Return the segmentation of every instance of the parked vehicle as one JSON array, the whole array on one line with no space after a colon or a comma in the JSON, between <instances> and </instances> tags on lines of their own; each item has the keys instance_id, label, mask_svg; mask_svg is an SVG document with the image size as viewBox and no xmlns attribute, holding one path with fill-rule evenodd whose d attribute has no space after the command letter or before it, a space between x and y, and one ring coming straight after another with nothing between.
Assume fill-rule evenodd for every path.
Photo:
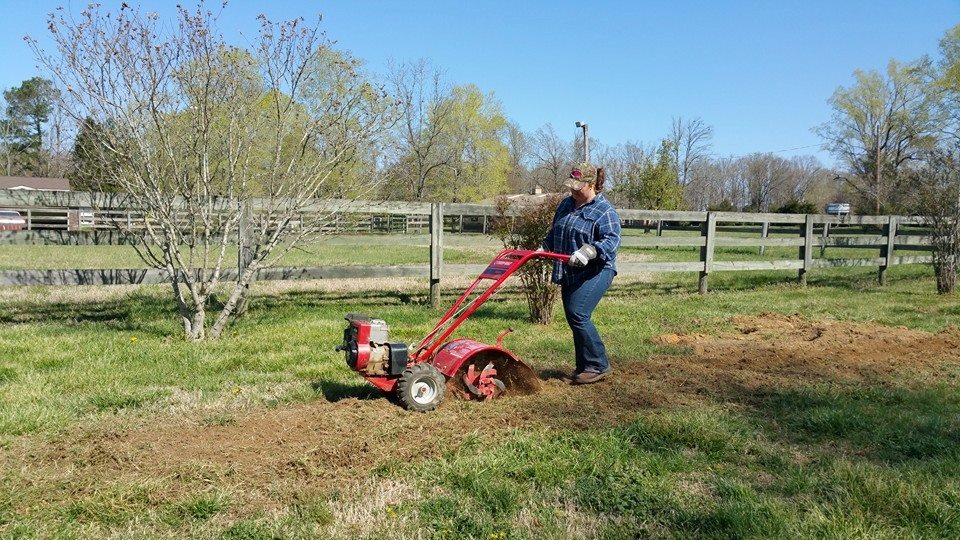
<instances>
[{"instance_id":1,"label":"parked vehicle","mask_svg":"<svg viewBox=\"0 0 960 540\"><path fill-rule=\"evenodd\" d=\"M851 211L851 207L849 203L829 203L825 205L825 213L832 215L841 216L849 215Z\"/></svg>"},{"instance_id":2,"label":"parked vehicle","mask_svg":"<svg viewBox=\"0 0 960 540\"><path fill-rule=\"evenodd\" d=\"M6 210L0 210L0 231L21 231L26 225L26 221L18 211Z\"/></svg>"},{"instance_id":3,"label":"parked vehicle","mask_svg":"<svg viewBox=\"0 0 960 540\"><path fill-rule=\"evenodd\" d=\"M94 216L92 209L88 208L81 208L79 211L79 227L92 227L95 225Z\"/></svg>"}]
</instances>

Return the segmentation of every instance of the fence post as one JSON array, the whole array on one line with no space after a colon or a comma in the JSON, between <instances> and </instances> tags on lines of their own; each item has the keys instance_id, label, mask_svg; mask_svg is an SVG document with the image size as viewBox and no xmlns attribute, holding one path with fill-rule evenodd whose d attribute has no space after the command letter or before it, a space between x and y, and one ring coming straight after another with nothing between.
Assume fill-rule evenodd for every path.
<instances>
[{"instance_id":1,"label":"fence post","mask_svg":"<svg viewBox=\"0 0 960 540\"><path fill-rule=\"evenodd\" d=\"M442 203L431 203L430 226L430 294L431 304L434 308L438 308L440 304L440 285L443 257L442 250L443 216Z\"/></svg>"},{"instance_id":2,"label":"fence post","mask_svg":"<svg viewBox=\"0 0 960 540\"><path fill-rule=\"evenodd\" d=\"M823 223L823 227L821 239L820 253L820 257L824 257L827 246L827 243L829 236L830 223L828 222Z\"/></svg>"},{"instance_id":3,"label":"fence post","mask_svg":"<svg viewBox=\"0 0 960 540\"><path fill-rule=\"evenodd\" d=\"M26 220L27 230L32 230L32 210L29 209L25 212L27 212L27 216Z\"/></svg>"},{"instance_id":4,"label":"fence post","mask_svg":"<svg viewBox=\"0 0 960 540\"><path fill-rule=\"evenodd\" d=\"M805 219L805 223L801 227L800 234L804 239L804 244L799 250L799 257L803 262L803 266L798 272L798 283L802 286L807 286L807 274L812 266L813 233L814 229L814 216L808 214Z\"/></svg>"},{"instance_id":5,"label":"fence post","mask_svg":"<svg viewBox=\"0 0 960 540\"><path fill-rule=\"evenodd\" d=\"M701 295L706 294L708 290L708 276L711 270L714 253L714 249L716 230L716 214L713 212L708 212L706 221L701 224L701 234L705 239L704 247L701 247L700 260L703 264L703 269L700 273L698 290Z\"/></svg>"},{"instance_id":6,"label":"fence post","mask_svg":"<svg viewBox=\"0 0 960 540\"><path fill-rule=\"evenodd\" d=\"M769 235L769 222L767 221L762 222L761 239L766 239ZM765 245L761 245L759 248L759 255L763 255L765 251Z\"/></svg>"},{"instance_id":7,"label":"fence post","mask_svg":"<svg viewBox=\"0 0 960 540\"><path fill-rule=\"evenodd\" d=\"M886 245L881 247L880 257L884 259L882 264L879 269L878 274L878 280L880 285L886 285L888 268L892 263L895 246L895 239L898 227L898 220L896 216L890 215L887 224L884 228L884 234L887 239Z\"/></svg>"}]
</instances>

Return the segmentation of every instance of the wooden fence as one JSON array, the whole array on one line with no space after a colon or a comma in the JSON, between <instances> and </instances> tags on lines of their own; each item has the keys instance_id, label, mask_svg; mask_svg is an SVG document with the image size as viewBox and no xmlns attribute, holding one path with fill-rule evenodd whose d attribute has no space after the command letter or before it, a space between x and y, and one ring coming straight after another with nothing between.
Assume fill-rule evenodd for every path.
<instances>
[{"instance_id":1,"label":"wooden fence","mask_svg":"<svg viewBox=\"0 0 960 540\"><path fill-rule=\"evenodd\" d=\"M798 281L804 285L810 272L818 268L866 266L877 266L879 283L885 283L888 267L900 264L931 263L932 256L919 253L930 250L930 238L922 218L899 216L845 216L720 212L679 212L623 209L618 211L627 229L656 230L656 234L624 234L623 246L650 248L687 247L700 249L698 260L678 261L618 262L620 273L651 272L697 272L699 293L707 293L709 274L720 271L797 270ZM400 239L419 238L412 233L429 232L430 256L424 264L391 266L340 266L265 269L258 272L257 280L416 277L429 278L432 298L437 298L443 268L444 234L485 233L496 210L492 205L319 200L304 212L331 213L329 233L393 233ZM116 225L133 226L143 216L117 195L69 192L0 191L0 209L18 210L27 217L27 227L21 231L0 231L0 244L64 245L118 244L124 237L116 231ZM165 270L104 268L100 269L0 270L0 285L91 285L170 282ZM758 248L756 260L718 260L718 248ZM768 247L796 247L796 258L762 258ZM876 250L878 256L853 258L842 256L847 248ZM235 279L237 268L227 272L225 279ZM823 257L828 248L841 256Z\"/></svg>"}]
</instances>

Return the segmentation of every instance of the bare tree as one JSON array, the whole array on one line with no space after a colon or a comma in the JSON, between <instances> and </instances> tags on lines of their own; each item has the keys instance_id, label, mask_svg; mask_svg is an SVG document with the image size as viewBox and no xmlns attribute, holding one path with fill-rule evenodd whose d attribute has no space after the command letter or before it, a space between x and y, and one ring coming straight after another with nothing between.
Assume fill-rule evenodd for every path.
<instances>
[{"instance_id":1,"label":"bare tree","mask_svg":"<svg viewBox=\"0 0 960 540\"><path fill-rule=\"evenodd\" d=\"M42 152L46 158L44 164L43 175L50 177L61 178L66 177L72 166L70 155L71 151L70 144L75 135L73 127L74 123L70 117L70 113L64 110L62 102L58 101L54 103L48 119L48 134L43 143Z\"/></svg>"},{"instance_id":2,"label":"bare tree","mask_svg":"<svg viewBox=\"0 0 960 540\"><path fill-rule=\"evenodd\" d=\"M921 208L931 227L931 236L933 251L933 266L936 279L938 293L945 294L955 291L960 264L960 164L957 159L960 154L960 146L954 144L952 150L939 149L926 154L923 166L911 173L918 182Z\"/></svg>"},{"instance_id":3,"label":"bare tree","mask_svg":"<svg viewBox=\"0 0 960 540\"><path fill-rule=\"evenodd\" d=\"M5 103L0 112L0 145L0 155L5 176L12 176L14 169L14 159L15 155L14 144L14 139L18 129L16 119L9 114L7 105Z\"/></svg>"},{"instance_id":4,"label":"bare tree","mask_svg":"<svg viewBox=\"0 0 960 540\"><path fill-rule=\"evenodd\" d=\"M119 188L125 201L144 217L132 227L119 221L114 224L132 238L141 257L150 265L167 271L185 335L191 340L220 337L259 269L275 264L286 252L319 233L331 214L314 199L340 185L336 176L353 166L369 172L379 135L390 126L392 112L384 90L370 83L361 73L359 62L333 50L323 34L300 19L276 24L261 16L261 31L253 52L229 47L216 27L218 17L200 4L195 11L179 8L178 25L163 24L155 13L144 14L125 5L112 14L93 4L76 18L51 13L49 23L55 52L44 51L36 41L29 40L41 63L49 69L62 91L66 108L78 123L87 116L103 126L94 151L110 177L101 180ZM235 282L224 282L228 256L243 223L247 244L246 261ZM226 301L208 326L208 311L212 294L220 285L227 289ZM355 194L373 187L368 183L350 186ZM357 179L377 180L366 174L356 174Z\"/></svg>"},{"instance_id":5,"label":"bare tree","mask_svg":"<svg viewBox=\"0 0 960 540\"><path fill-rule=\"evenodd\" d=\"M731 204L725 197L724 189L725 185L721 170L717 165L722 160L701 160L695 165L691 171L692 180L687 184L684 194L688 209L703 211L717 204L721 204L725 200Z\"/></svg>"},{"instance_id":6,"label":"bare tree","mask_svg":"<svg viewBox=\"0 0 960 540\"><path fill-rule=\"evenodd\" d=\"M507 186L509 191L516 193L530 191L533 187L531 183L530 175L526 165L529 155L529 142L526 135L523 132L516 124L509 122L506 129L506 143L509 153L509 165L510 169L507 178Z\"/></svg>"},{"instance_id":7,"label":"bare tree","mask_svg":"<svg viewBox=\"0 0 960 540\"><path fill-rule=\"evenodd\" d=\"M449 118L455 113L451 86L446 83L440 70L432 67L425 59L414 62L391 66L389 78L390 87L399 104L401 117L397 124L399 151L391 178L408 198L419 201L429 197L430 180L443 168L451 166L455 158L449 145L445 144L446 132L452 125Z\"/></svg>"},{"instance_id":8,"label":"bare tree","mask_svg":"<svg viewBox=\"0 0 960 540\"><path fill-rule=\"evenodd\" d=\"M571 155L570 144L559 137L552 124L548 123L536 131L530 138L530 149L533 160L534 175L535 181L539 182L543 187L549 191L557 192L562 190L562 183L566 179L572 164L576 161Z\"/></svg>"},{"instance_id":9,"label":"bare tree","mask_svg":"<svg viewBox=\"0 0 960 540\"><path fill-rule=\"evenodd\" d=\"M769 153L765 154L756 153L744 157L744 174L749 193L749 208L754 211L761 212L769 212L775 201L775 196L787 186L791 178L789 161Z\"/></svg>"},{"instance_id":10,"label":"bare tree","mask_svg":"<svg viewBox=\"0 0 960 540\"><path fill-rule=\"evenodd\" d=\"M713 127L707 124L700 118L685 121L682 117L673 118L670 139L673 146L674 160L677 170L677 178L681 186L685 188L694 180L692 173L698 165L709 159L713 132Z\"/></svg>"}]
</instances>

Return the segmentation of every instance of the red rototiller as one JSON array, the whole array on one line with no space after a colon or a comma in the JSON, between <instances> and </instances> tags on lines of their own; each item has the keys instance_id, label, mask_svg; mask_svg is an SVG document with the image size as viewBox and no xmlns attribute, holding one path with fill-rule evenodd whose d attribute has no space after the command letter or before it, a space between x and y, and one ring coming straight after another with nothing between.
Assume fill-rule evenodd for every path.
<instances>
[{"instance_id":1,"label":"red rototiller","mask_svg":"<svg viewBox=\"0 0 960 540\"><path fill-rule=\"evenodd\" d=\"M551 259L566 262L571 256L552 252L508 249L500 252L454 303L432 330L420 342L409 346L399 342L390 342L385 321L358 314L346 314L348 325L344 332L343 343L335 349L345 352L347 365L376 386L389 393L395 393L400 403L410 410L428 411L437 407L444 397L447 388L467 399L490 400L502 395L525 395L539 390L539 381L534 371L503 346L503 339L512 329L503 330L499 335L495 346L467 338L444 341L518 269L532 259ZM479 284L485 280L493 282L471 301L467 301Z\"/></svg>"}]
</instances>

